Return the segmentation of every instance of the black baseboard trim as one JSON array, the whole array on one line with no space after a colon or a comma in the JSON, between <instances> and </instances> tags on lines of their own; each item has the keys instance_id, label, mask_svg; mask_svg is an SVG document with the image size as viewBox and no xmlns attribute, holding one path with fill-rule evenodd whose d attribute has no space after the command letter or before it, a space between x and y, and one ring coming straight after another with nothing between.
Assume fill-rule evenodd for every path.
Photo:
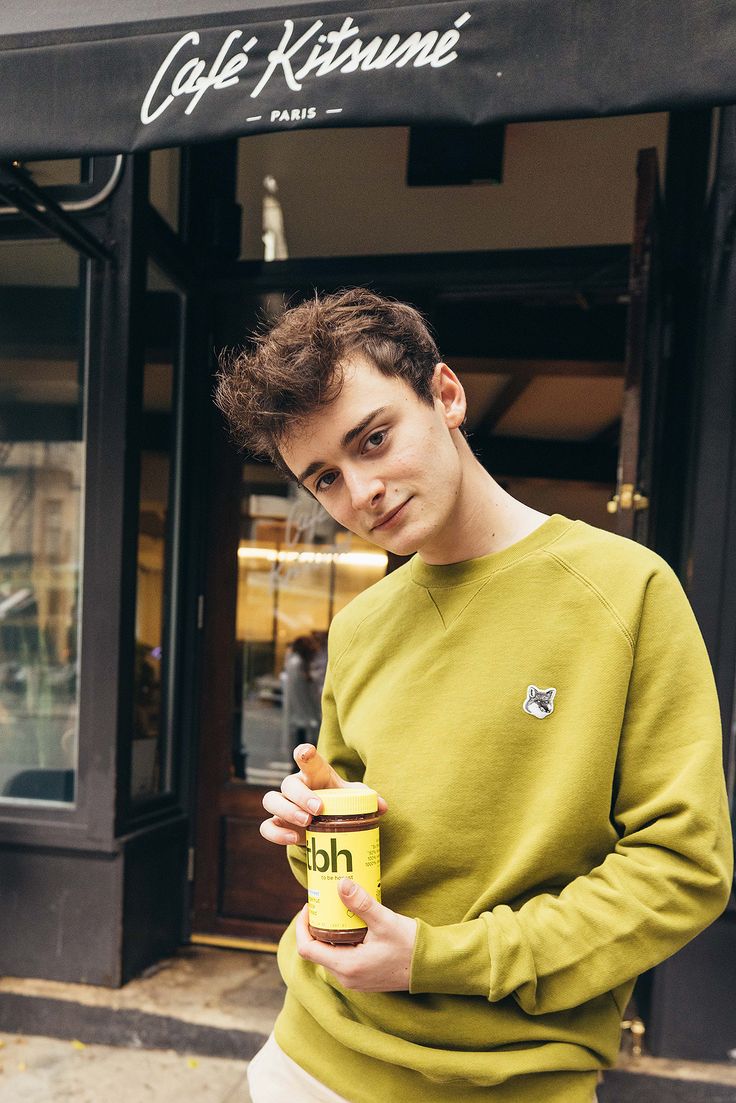
<instances>
[{"instance_id":1,"label":"black baseboard trim","mask_svg":"<svg viewBox=\"0 0 736 1103\"><path fill-rule=\"evenodd\" d=\"M604 1079L598 1090L598 1103L736 1103L736 1085L729 1085L711 1081L697 1081L612 1070L604 1074Z\"/></svg>"},{"instance_id":2,"label":"black baseboard trim","mask_svg":"<svg viewBox=\"0 0 736 1103\"><path fill-rule=\"evenodd\" d=\"M62 1000L0 992L0 1032L37 1035L66 1039L76 1039L86 1043L149 1049L170 1049L184 1053L248 1060L265 1044L267 1034L214 1027L132 1009L117 1009Z\"/></svg>"}]
</instances>

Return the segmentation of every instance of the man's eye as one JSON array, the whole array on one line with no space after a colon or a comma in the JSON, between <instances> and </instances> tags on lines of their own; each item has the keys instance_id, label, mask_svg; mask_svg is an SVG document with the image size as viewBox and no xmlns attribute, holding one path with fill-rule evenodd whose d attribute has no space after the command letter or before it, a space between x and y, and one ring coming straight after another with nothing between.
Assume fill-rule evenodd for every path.
<instances>
[{"instance_id":1,"label":"man's eye","mask_svg":"<svg viewBox=\"0 0 736 1103\"><path fill-rule=\"evenodd\" d=\"M376 431L367 438L366 443L374 442L375 438L379 438L377 443L372 446L376 448L380 446L385 438L387 432L383 431Z\"/></svg>"},{"instance_id":2,"label":"man's eye","mask_svg":"<svg viewBox=\"0 0 736 1103\"><path fill-rule=\"evenodd\" d=\"M328 489L332 484L332 482L336 476L334 472L328 472L320 476L315 485L315 490L319 492ZM326 479L332 481L324 482Z\"/></svg>"}]
</instances>

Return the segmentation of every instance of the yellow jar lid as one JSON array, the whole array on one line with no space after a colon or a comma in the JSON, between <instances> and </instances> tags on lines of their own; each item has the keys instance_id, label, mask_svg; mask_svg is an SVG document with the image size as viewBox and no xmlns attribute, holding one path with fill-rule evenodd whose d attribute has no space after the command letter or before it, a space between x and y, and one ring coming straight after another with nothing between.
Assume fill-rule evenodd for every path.
<instances>
[{"instance_id":1,"label":"yellow jar lid","mask_svg":"<svg viewBox=\"0 0 736 1103\"><path fill-rule=\"evenodd\" d=\"M342 816L346 815L369 814L378 810L378 797L376 792L370 788L360 789L350 787L348 788L334 788L314 790L314 795L322 800L323 806L322 811L316 815L333 815Z\"/></svg>"}]
</instances>

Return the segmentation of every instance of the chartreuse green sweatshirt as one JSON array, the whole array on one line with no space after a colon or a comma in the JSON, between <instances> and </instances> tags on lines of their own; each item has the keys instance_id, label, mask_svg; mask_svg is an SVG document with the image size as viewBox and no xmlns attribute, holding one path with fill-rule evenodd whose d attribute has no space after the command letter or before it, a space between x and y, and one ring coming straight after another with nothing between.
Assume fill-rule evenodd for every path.
<instances>
[{"instance_id":1,"label":"chartreuse green sweatshirt","mask_svg":"<svg viewBox=\"0 0 736 1103\"><path fill-rule=\"evenodd\" d=\"M388 810L381 820L382 896L385 906L419 920L408 992L364 993L342 987L328 971L298 956L292 922L279 944L279 966L289 991L275 1026L276 1041L295 1062L352 1103L464 1103L591 1103L599 1069L617 1058L621 1018L636 976L673 953L717 917L726 904L732 872L732 844L721 760L721 729L714 680L701 634L678 579L660 557L631 541L554 514L531 534L501 552L450 565L428 565L418 556L354 599L332 622L319 749L345 779L363 781L387 799ZM306 886L305 848L287 850L294 874Z\"/></svg>"}]
</instances>

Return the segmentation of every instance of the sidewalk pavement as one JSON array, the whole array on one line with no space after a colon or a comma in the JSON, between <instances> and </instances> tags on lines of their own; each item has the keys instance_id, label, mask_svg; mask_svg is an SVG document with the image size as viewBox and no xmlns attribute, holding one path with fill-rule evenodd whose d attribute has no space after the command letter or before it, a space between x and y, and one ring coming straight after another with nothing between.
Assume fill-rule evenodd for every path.
<instances>
[{"instance_id":1,"label":"sidewalk pavement","mask_svg":"<svg viewBox=\"0 0 736 1103\"><path fill-rule=\"evenodd\" d=\"M281 1007L285 991L274 955L190 944L119 989L24 978L0 977L0 1103L171 1103L250 1103L246 1079L247 1063L264 1042ZM736 1064L686 1062L631 1055L632 1036L626 1034L618 1066L605 1074L599 1089L600 1103L736 1103Z\"/></svg>"},{"instance_id":2,"label":"sidewalk pavement","mask_svg":"<svg viewBox=\"0 0 736 1103\"><path fill-rule=\"evenodd\" d=\"M197 1056L170 1050L155 1050L124 1048L35 1036L0 1034L0 1103L161 1103L251 1103L246 1080L247 1061Z\"/></svg>"}]
</instances>

